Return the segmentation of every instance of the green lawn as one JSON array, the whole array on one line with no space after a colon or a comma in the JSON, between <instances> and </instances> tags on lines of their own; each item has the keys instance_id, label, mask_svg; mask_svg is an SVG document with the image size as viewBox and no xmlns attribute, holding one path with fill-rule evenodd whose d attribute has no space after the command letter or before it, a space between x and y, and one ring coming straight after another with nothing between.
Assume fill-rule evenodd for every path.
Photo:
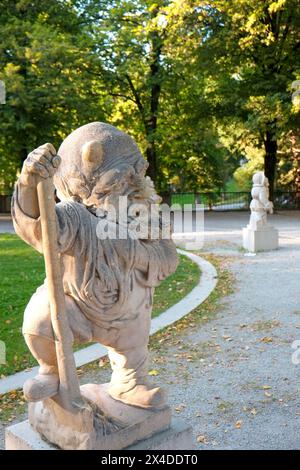
<instances>
[{"instance_id":1,"label":"green lawn","mask_svg":"<svg viewBox=\"0 0 300 470\"><path fill-rule=\"evenodd\" d=\"M198 266L188 258L186 256L180 255L180 261L175 273L161 283L159 287L155 289L153 310L152 313L152 317L157 316L168 308L176 303L193 289L199 280L200 271Z\"/></svg>"},{"instance_id":2,"label":"green lawn","mask_svg":"<svg viewBox=\"0 0 300 470\"><path fill-rule=\"evenodd\" d=\"M176 194L176 193L171 195L171 205L176 204L182 205L187 204L194 204L195 202L195 197L194 193L188 193Z\"/></svg>"},{"instance_id":3,"label":"green lawn","mask_svg":"<svg viewBox=\"0 0 300 470\"><path fill-rule=\"evenodd\" d=\"M176 204L180 204L178 205L183 206L185 204L190 204L194 205L196 202L195 194L193 193L179 193L177 194L175 193L171 195L171 205ZM209 205L210 203L215 204L218 200L218 191L210 193L208 191L206 194L202 193L200 195L200 203L204 205L205 206Z\"/></svg>"},{"instance_id":4,"label":"green lawn","mask_svg":"<svg viewBox=\"0 0 300 470\"><path fill-rule=\"evenodd\" d=\"M33 292L43 281L45 276L44 271L43 257L26 244L15 235L7 234L0 234L0 320L0 339L6 343L6 355L7 363L0 366L0 375L8 375L36 364L28 350L21 334L22 318L24 309ZM176 272L162 283L155 291L153 312L153 316L157 316L169 307L177 302L189 292L197 283L199 279L199 267L184 256L180 256L180 262Z\"/></svg>"}]
</instances>

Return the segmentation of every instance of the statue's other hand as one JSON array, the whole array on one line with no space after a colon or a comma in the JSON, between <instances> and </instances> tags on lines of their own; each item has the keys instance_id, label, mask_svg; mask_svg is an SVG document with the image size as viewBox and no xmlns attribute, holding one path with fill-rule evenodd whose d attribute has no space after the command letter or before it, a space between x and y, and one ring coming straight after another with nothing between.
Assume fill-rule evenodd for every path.
<instances>
[{"instance_id":1,"label":"statue's other hand","mask_svg":"<svg viewBox=\"0 0 300 470\"><path fill-rule=\"evenodd\" d=\"M56 153L56 151L53 145L47 142L30 153L24 162L22 170L20 179L23 184L30 185L36 185L36 175L45 179L53 176L61 161L60 157Z\"/></svg>"}]
</instances>

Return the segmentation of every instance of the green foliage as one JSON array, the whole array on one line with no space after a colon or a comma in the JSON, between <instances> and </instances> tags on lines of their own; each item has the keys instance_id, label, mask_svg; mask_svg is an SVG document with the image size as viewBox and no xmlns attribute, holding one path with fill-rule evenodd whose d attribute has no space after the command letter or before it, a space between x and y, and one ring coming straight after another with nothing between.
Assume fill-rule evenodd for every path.
<instances>
[{"instance_id":1,"label":"green foliage","mask_svg":"<svg viewBox=\"0 0 300 470\"><path fill-rule=\"evenodd\" d=\"M236 169L248 161L247 150L264 156L264 168L274 180L277 160L280 182L285 182L284 174L290 170L287 135L299 129L299 103L292 103L292 82L300 77L299 55L300 33L300 0L218 0L211 2L192 0L77 0L1 1L0 78L6 82L8 104L0 106L1 133L0 142L0 192L10 192L17 172L28 152L38 145L50 140L56 147L68 133L80 125L95 120L105 120L133 134L150 164L149 173L159 189L211 191L224 188ZM240 179L258 167L251 156L245 169L237 172Z\"/></svg>"},{"instance_id":2,"label":"green foliage","mask_svg":"<svg viewBox=\"0 0 300 470\"><path fill-rule=\"evenodd\" d=\"M212 79L219 83L218 93L224 98L222 104L225 117L235 115L243 124L248 140L248 144L255 145L259 150L264 152L264 167L273 187L278 156L277 150L282 150L287 132L299 124L299 115L293 106L291 98L291 84L299 75L300 19L300 5L299 0L259 0L255 2L248 0L223 0L214 2L214 7L218 10L221 20L216 23L212 22L212 33L206 44L211 52L215 65L211 72ZM239 141L242 151L244 139Z\"/></svg>"},{"instance_id":3,"label":"green foliage","mask_svg":"<svg viewBox=\"0 0 300 470\"><path fill-rule=\"evenodd\" d=\"M235 170L234 175L234 179L238 185L243 190L250 190L252 186L252 177L255 172L260 171L264 169L264 157L262 149L258 149L252 146L246 149L247 162Z\"/></svg>"},{"instance_id":4,"label":"green foliage","mask_svg":"<svg viewBox=\"0 0 300 470\"><path fill-rule=\"evenodd\" d=\"M113 103L109 117L109 121L133 135L138 141L150 164L150 174L159 189L167 190L170 184L175 189L189 189L210 190L223 185L232 167L228 163L230 156L225 147L220 145L216 121L209 114L209 103L203 98L205 84L202 78L203 69L199 69L195 59L204 34L200 27L195 29L195 22L199 25L199 18L193 2L163 1L152 2L147 0L101 2L101 9L98 1L81 1L76 3L86 32L90 34L93 50L99 53L89 65L88 73L98 78L99 90L111 97Z\"/></svg>"},{"instance_id":5,"label":"green foliage","mask_svg":"<svg viewBox=\"0 0 300 470\"><path fill-rule=\"evenodd\" d=\"M76 15L69 2L63 6L61 1L49 0L34 2L24 1L15 2L5 1L2 5L0 24L1 31L0 42L0 78L6 82L7 100L5 105L0 106L1 133L0 148L0 164L1 192L11 191L16 173L28 153L36 147L48 141L58 146L64 136L79 125L91 120L103 118L103 112L97 104L100 100L100 95L95 101L94 84L90 77L84 74L84 65L89 56L89 52L85 47Z\"/></svg>"}]
</instances>

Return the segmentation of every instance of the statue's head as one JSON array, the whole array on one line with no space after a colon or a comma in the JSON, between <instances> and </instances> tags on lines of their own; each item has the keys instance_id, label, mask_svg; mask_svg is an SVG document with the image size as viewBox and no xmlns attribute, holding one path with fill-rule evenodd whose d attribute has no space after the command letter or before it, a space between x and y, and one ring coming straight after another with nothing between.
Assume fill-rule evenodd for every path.
<instances>
[{"instance_id":1,"label":"statue's head","mask_svg":"<svg viewBox=\"0 0 300 470\"><path fill-rule=\"evenodd\" d=\"M263 186L267 187L269 186L269 182L263 171L259 171L254 174L252 180L254 186Z\"/></svg>"},{"instance_id":2,"label":"statue's head","mask_svg":"<svg viewBox=\"0 0 300 470\"><path fill-rule=\"evenodd\" d=\"M82 203L89 208L96 208L108 202L112 204L119 195L126 196L130 199L149 200L156 202L158 197L155 192L152 181L145 175L148 164L142 155L135 141L127 134L108 124L99 122L94 122L76 129L65 139L58 150L58 154L61 158L62 162L54 178L54 183L60 200L74 200Z\"/></svg>"},{"instance_id":3,"label":"statue's head","mask_svg":"<svg viewBox=\"0 0 300 470\"><path fill-rule=\"evenodd\" d=\"M269 182L263 171L259 171L254 174L252 179L253 183L253 186L251 191L251 195L253 199L255 199L259 200L262 194L267 195L265 196L269 197Z\"/></svg>"}]
</instances>

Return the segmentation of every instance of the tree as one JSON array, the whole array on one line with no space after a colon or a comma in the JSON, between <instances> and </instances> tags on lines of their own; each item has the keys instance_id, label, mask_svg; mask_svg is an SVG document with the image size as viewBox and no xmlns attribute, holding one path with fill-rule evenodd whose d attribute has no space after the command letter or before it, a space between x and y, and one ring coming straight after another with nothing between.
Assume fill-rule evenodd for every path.
<instances>
[{"instance_id":1,"label":"tree","mask_svg":"<svg viewBox=\"0 0 300 470\"><path fill-rule=\"evenodd\" d=\"M83 0L76 3L83 23L93 40L94 61L88 65L88 73L99 78L99 88L113 98L114 104L110 117L112 122L133 134L141 145L149 162L149 174L160 190L166 190L169 184L178 181L177 187L204 189L215 187L223 183L224 168L223 161L225 150L220 147L215 123L207 108L206 100L201 99L204 83L201 77L202 70L196 69L195 58L203 33L195 2L189 1L167 0L103 1Z\"/></svg>"},{"instance_id":2,"label":"tree","mask_svg":"<svg viewBox=\"0 0 300 470\"><path fill-rule=\"evenodd\" d=\"M278 145L284 134L290 129L292 110L290 86L299 74L300 24L300 5L299 0L259 0L255 2L248 0L220 0L212 3L217 12L213 15L212 32L207 41L215 64L213 71L221 84L219 92L231 103L231 108L235 116L239 116L245 122L245 126L258 142L260 147L264 148L264 166L265 174L269 178L271 199L273 195L278 157ZM225 92L230 84L230 95Z\"/></svg>"},{"instance_id":3,"label":"tree","mask_svg":"<svg viewBox=\"0 0 300 470\"><path fill-rule=\"evenodd\" d=\"M133 128L133 133L142 142L149 165L149 173L153 180L157 180L157 126L161 89L163 80L162 53L164 38L164 27L159 24L160 10L166 2L161 0L155 3L148 1L89 1L77 1L77 6L82 23L93 40L94 60L87 67L87 72L99 79L99 89L114 99L114 110L112 116L112 121L121 127Z\"/></svg>"},{"instance_id":4,"label":"tree","mask_svg":"<svg viewBox=\"0 0 300 470\"><path fill-rule=\"evenodd\" d=\"M278 181L283 182L285 172L291 174L291 153L287 149L288 136L297 134L299 127L299 114L293 112L291 100L291 84L300 74L297 58L299 47L299 0L238 0L216 0L212 2L193 0L68 0L15 1L2 0L0 51L0 78L6 81L8 103L0 108L2 131L0 139L0 168L6 185L10 190L16 172L30 149L49 139L56 144L74 128L91 120L106 120L133 134L149 162L149 174L160 190L166 190L171 183L175 189L214 190L223 187L241 161L246 161L251 148L251 155L264 153L264 167L273 191L276 167L280 169ZM259 160L252 157L248 168Z\"/></svg>"},{"instance_id":5,"label":"tree","mask_svg":"<svg viewBox=\"0 0 300 470\"><path fill-rule=\"evenodd\" d=\"M78 20L77 13L72 2L62 2L58 0L43 0L33 2L26 0L14 2L2 0L0 23L1 32L0 43L0 79L5 80L7 92L7 103L0 107L1 132L0 145L0 175L2 192L10 192L14 183L16 172L21 166L29 151L48 140L57 146L65 135L78 126L90 120L103 118L104 113L100 105L102 97L94 92L94 80L82 73L82 64L88 59L89 53Z\"/></svg>"}]
</instances>

